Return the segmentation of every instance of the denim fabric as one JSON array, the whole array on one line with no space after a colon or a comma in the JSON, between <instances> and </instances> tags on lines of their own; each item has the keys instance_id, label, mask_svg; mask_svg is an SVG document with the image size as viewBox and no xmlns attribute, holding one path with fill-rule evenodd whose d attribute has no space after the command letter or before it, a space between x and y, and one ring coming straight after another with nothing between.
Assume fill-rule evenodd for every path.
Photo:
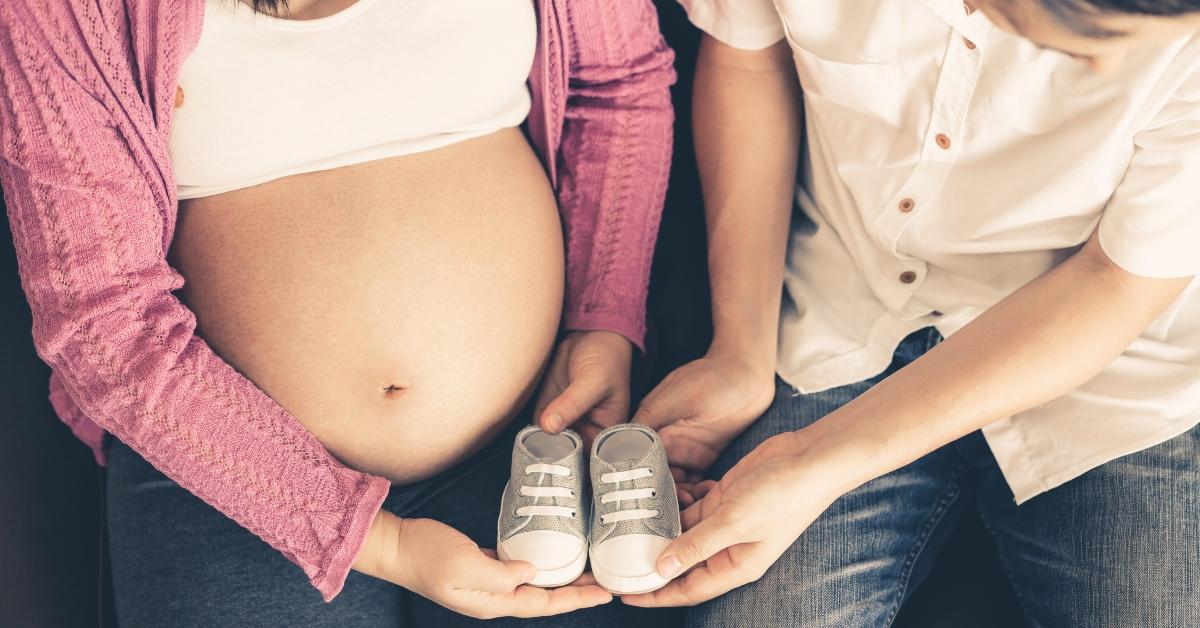
<instances>
[{"instance_id":1,"label":"denim fabric","mask_svg":"<svg viewBox=\"0 0 1200 628\"><path fill-rule=\"evenodd\" d=\"M923 580L956 521L970 508L976 508L992 536L1029 625L1041 627L1200 627L1200 431L1200 427L1158 446L1119 458L1018 507L980 433L973 433L898 470L867 483L836 501L759 580L688 612L688 627L768 626L849 627L890 625L904 600ZM941 341L936 331L927 329L913 333L900 345L888 370L871 380L804 396L779 380L773 407L722 455L710 474L717 478L767 437L812 423L845 404Z\"/></svg>"},{"instance_id":2,"label":"denim fabric","mask_svg":"<svg viewBox=\"0 0 1200 628\"><path fill-rule=\"evenodd\" d=\"M341 594L327 605L301 572L279 552L166 477L121 442L111 440L107 478L107 522L118 621L123 628L157 627L198 628L280 626L327 627L427 627L487 626L575 627L621 626L630 628L670 625L677 611L647 611L624 606L618 601L596 608L537 620L503 619L485 623L460 616L398 586L352 571ZM512 440L519 425L514 425L485 449L457 467L428 480L392 489L383 507L403 517L428 517L455 527L485 547L494 547L500 496L509 474Z\"/></svg>"}]
</instances>

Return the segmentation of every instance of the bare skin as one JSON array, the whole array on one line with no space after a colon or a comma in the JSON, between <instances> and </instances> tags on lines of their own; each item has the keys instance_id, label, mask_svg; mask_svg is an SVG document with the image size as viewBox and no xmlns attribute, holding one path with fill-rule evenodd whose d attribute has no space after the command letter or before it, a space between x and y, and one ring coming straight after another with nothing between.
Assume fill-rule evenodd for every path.
<instances>
[{"instance_id":1,"label":"bare skin","mask_svg":"<svg viewBox=\"0 0 1200 628\"><path fill-rule=\"evenodd\" d=\"M1042 0L968 0L967 5L982 11L993 24L1026 39L1044 48L1059 51L1072 57L1100 73L1110 72L1118 66L1129 53L1143 47L1156 45L1187 34L1200 28L1200 14L1165 17L1096 12L1074 16L1070 28L1047 9Z\"/></svg>"},{"instance_id":2,"label":"bare skin","mask_svg":"<svg viewBox=\"0 0 1200 628\"><path fill-rule=\"evenodd\" d=\"M1185 288L1192 278L1146 278L1129 273L1110 261L1094 237L1072 257L1009 296L934 349L845 406L805 428L765 440L718 481L694 485L682 520L686 531L662 552L657 568L664 577L679 577L654 593L623 596L624 603L640 606L695 605L759 578L816 518L840 496L982 426L1063 395L1098 373L1128 346ZM798 144L785 123L800 115L786 43L758 52L737 50L705 36L698 64L694 98L696 146L708 216L715 338L706 357L679 368L645 399L636 419L661 429L672 465L684 476L706 468L723 448L767 407L773 386L779 277L784 261L782 241L792 181L762 164L793 164ZM1050 18L1038 0L974 0L993 22L1045 47L1066 52L1097 71L1107 71L1137 47L1167 41L1197 27L1196 16L1169 19L1100 15L1092 25L1122 34L1101 39L1083 38Z\"/></svg>"},{"instance_id":3,"label":"bare skin","mask_svg":"<svg viewBox=\"0 0 1200 628\"><path fill-rule=\"evenodd\" d=\"M351 466L403 483L425 478L465 458L496 434L530 396L553 347L561 305L563 273L562 236L555 202L542 168L518 129L509 129L438 150L284 178L254 187L183 202L171 259L187 280L184 297L197 316L200 334L218 353L298 418L329 450Z\"/></svg>"},{"instance_id":4,"label":"bare skin","mask_svg":"<svg viewBox=\"0 0 1200 628\"><path fill-rule=\"evenodd\" d=\"M539 377L553 357L552 373L538 393L538 414L548 407L565 425L580 418L624 416L628 404L630 341L603 330L573 332L554 350L563 295L564 266L561 224L553 191L532 149L518 129L508 129L437 150L286 178L255 187L183 203L170 257L187 281L182 296L197 315L199 333L223 357L286 408L334 454L350 465L403 483L427 477L471 455L505 425L537 390ZM535 576L532 564L501 560L449 526L429 519L403 519L380 509L352 568L407 588L457 612L475 617L552 615L609 602L613 598L586 575L572 585L549 590L524 585ZM277 17L302 21L330 16L351 6L357 0L290 0Z\"/></svg>"},{"instance_id":5,"label":"bare skin","mask_svg":"<svg viewBox=\"0 0 1200 628\"><path fill-rule=\"evenodd\" d=\"M330 16L354 4L358 0L288 0L285 7L279 13L279 17L300 21L318 19ZM239 0L248 4L252 3L248 0Z\"/></svg>"},{"instance_id":6,"label":"bare skin","mask_svg":"<svg viewBox=\"0 0 1200 628\"><path fill-rule=\"evenodd\" d=\"M501 429L531 396L554 347L563 293L563 243L555 200L539 162L518 129L509 129L433 151L290 177L243 190L184 202L170 257L187 281L183 296L197 316L199 332L216 351L292 413L334 454L350 465L404 483L429 476L468 457ZM587 581L550 592L521 585L533 577L531 566L517 562L503 563L453 528L433 520L400 518L380 510L354 568L396 583L457 611L475 616L552 614L607 602L612 596Z\"/></svg>"}]
</instances>

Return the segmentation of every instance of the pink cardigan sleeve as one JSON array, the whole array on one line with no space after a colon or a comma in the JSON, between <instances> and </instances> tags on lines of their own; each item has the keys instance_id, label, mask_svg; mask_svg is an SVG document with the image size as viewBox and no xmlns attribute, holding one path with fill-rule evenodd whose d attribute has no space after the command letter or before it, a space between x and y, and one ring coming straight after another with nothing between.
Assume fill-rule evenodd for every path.
<instances>
[{"instance_id":1,"label":"pink cardigan sleeve","mask_svg":"<svg viewBox=\"0 0 1200 628\"><path fill-rule=\"evenodd\" d=\"M183 280L165 261L164 240L167 200L163 176L154 166L143 134L154 126L138 94L127 53L105 36L103 16L73 14L95 11L93 3L50 2L37 9L31 3L0 1L0 170L22 281L34 315L33 336L40 355L56 372L70 397L99 425L135 449L162 472L270 544L300 566L327 601L338 593L388 488L388 481L349 469L338 462L291 415L221 359L195 334L195 317L171 293Z\"/></svg>"},{"instance_id":2,"label":"pink cardigan sleeve","mask_svg":"<svg viewBox=\"0 0 1200 628\"><path fill-rule=\"evenodd\" d=\"M568 95L558 161L560 210L564 217L568 257L564 327L573 330L600 329L619 332L641 348L645 332L645 310L651 264L671 163L673 112L669 88L674 81L673 53L666 45L659 30L657 16L651 0L623 0L619 2L566 2L570 47Z\"/></svg>"}]
</instances>

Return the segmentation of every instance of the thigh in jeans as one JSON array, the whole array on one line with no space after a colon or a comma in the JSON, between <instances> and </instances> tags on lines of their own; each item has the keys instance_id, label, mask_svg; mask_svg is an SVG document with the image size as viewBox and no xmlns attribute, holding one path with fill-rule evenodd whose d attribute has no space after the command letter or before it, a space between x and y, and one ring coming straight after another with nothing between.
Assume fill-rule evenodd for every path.
<instances>
[{"instance_id":1,"label":"thigh in jeans","mask_svg":"<svg viewBox=\"0 0 1200 628\"><path fill-rule=\"evenodd\" d=\"M970 469L950 447L936 451L906 467L872 481L841 497L813 523L760 579L689 611L688 625L697 627L752 626L888 626L905 598L923 578L969 498L960 495L960 476ZM773 435L805 426L844 404L871 387L871 381L819 393L798 396L786 383L779 382L776 399L768 413L731 445L714 469L722 474L759 443Z\"/></svg>"},{"instance_id":2,"label":"thigh in jeans","mask_svg":"<svg viewBox=\"0 0 1200 628\"><path fill-rule=\"evenodd\" d=\"M979 504L984 521L994 536L1003 561L1031 626L1146 627L1167 628L1200 626L1200 426L1160 445L1116 459L1017 507L997 468L984 477Z\"/></svg>"},{"instance_id":3,"label":"thigh in jeans","mask_svg":"<svg viewBox=\"0 0 1200 628\"><path fill-rule=\"evenodd\" d=\"M107 523L117 617L122 628L261 626L375 626L393 628L402 626L403 590L393 585L352 571L341 594L331 603L326 605L300 569L267 544L166 477L122 443L111 442L107 475Z\"/></svg>"}]
</instances>

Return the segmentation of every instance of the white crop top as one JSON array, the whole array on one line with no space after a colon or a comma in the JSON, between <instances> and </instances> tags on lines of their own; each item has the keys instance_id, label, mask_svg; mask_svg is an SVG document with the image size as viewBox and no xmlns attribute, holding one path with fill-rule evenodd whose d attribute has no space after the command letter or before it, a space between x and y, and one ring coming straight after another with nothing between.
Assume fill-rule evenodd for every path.
<instances>
[{"instance_id":1,"label":"white crop top","mask_svg":"<svg viewBox=\"0 0 1200 628\"><path fill-rule=\"evenodd\" d=\"M536 19L532 0L360 0L332 16L304 21L282 19L258 13L238 0L208 0L200 41L182 67L179 85L184 99L175 113L170 139L170 154L181 199L217 194L292 175L431 150L521 124L530 112L530 95L526 85L536 47Z\"/></svg>"}]
</instances>

